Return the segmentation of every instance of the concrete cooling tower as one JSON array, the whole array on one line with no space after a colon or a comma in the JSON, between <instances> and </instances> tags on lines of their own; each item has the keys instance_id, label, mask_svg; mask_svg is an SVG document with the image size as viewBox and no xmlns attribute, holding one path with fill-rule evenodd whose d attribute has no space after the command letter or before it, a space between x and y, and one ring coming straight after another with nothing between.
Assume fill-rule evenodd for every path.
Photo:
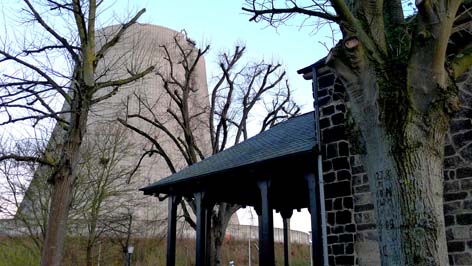
<instances>
[{"instance_id":1,"label":"concrete cooling tower","mask_svg":"<svg viewBox=\"0 0 472 266\"><path fill-rule=\"evenodd\" d=\"M183 138L183 131L170 113L178 113L177 107L165 89L162 77L171 78L168 86L172 89L176 82L184 82L186 74L182 65L185 60L182 56L184 52L190 61L194 60L198 50L193 42L183 34L167 28L146 24L135 24L129 28L119 40L104 56L96 68L96 78L98 82L125 79L132 73L138 73L151 66L155 66L154 71L137 81L121 87L115 91L116 87L105 88L97 92L94 98L98 99L113 91L113 96L98 103L90 110L86 136L83 143L82 154L83 161L80 166L78 184L82 186L76 193L70 225L79 232L85 230L82 221L89 219L80 207L86 205L102 190L106 196L100 212L100 225L110 227L127 225L127 219L132 217L133 232L143 235L152 235L164 230L167 224L167 201L159 202L156 197L144 196L138 189L171 174L165 160L157 154L150 156L143 156L144 152L153 148L151 142L139 134L125 127L118 122L118 118L125 120L134 127L139 129L158 141L178 171L187 165L179 150L168 136L149 123L135 117L139 115L163 123L176 138ZM201 58L188 85L192 87L192 96L189 101L189 115L196 118L191 126L197 143L204 148L200 151L206 156L210 154L210 144L208 120L209 102L204 58ZM116 25L97 31L97 49L112 39L122 26ZM34 208L32 202L22 202L23 211ZM238 223L235 214L232 223ZM54 132L50 142L56 138ZM111 221L117 221L117 225L112 225ZM33 190L32 186L28 189L31 194ZM140 167L135 169L139 161Z\"/></svg>"},{"instance_id":2,"label":"concrete cooling tower","mask_svg":"<svg viewBox=\"0 0 472 266\"><path fill-rule=\"evenodd\" d=\"M160 202L154 197L144 196L138 189L171 174L165 160L157 154L142 157L144 151L153 149L151 142L139 134L118 124L117 118L124 119L134 127L139 129L158 141L167 154L177 170L182 169L187 163L178 148L164 132L142 119L131 117L137 115L161 122L177 138L184 139L182 128L178 124L171 116L171 110L178 115L178 108L164 88L163 77L174 82L185 82L185 70L181 63L185 60L194 61L198 51L193 42L183 34L167 28L148 24L135 24L128 29L120 40L105 56L97 67L97 77L100 82L128 78L130 73L138 73L151 66L155 66L154 71L138 81L119 89L115 95L93 107L89 115L88 133L89 139L108 137L117 138L107 133L123 135L119 142L127 146L115 168L119 172L123 170L127 175L140 161L140 166L129 179L129 184L125 185L128 189L126 197L119 196L108 203L121 212L128 212L133 215L134 224L140 224L135 228L144 229L146 225L159 231L159 223L167 224L167 201ZM189 82L192 87L192 94L189 98L189 115L196 117L191 127L199 147L206 147L201 152L207 156L210 152L210 145L208 120L209 102L206 76L205 61L201 57ZM115 36L122 26L111 26L98 31L97 42L99 47ZM98 98L115 88L108 88L94 97ZM179 90L175 85L169 84L172 89Z\"/></svg>"}]
</instances>

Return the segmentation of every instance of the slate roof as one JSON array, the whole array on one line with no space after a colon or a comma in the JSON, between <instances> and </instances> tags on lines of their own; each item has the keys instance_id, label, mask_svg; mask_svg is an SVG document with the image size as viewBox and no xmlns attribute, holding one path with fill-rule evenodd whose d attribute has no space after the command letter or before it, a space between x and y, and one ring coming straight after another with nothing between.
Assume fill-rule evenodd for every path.
<instances>
[{"instance_id":1,"label":"slate roof","mask_svg":"<svg viewBox=\"0 0 472 266\"><path fill-rule=\"evenodd\" d=\"M222 173L226 171L232 171L241 167L245 167L286 156L310 152L316 143L314 116L313 111L305 114L292 118L273 127L247 140L205 159L178 172L141 189L146 194L151 194L153 190L161 187Z\"/></svg>"}]
</instances>

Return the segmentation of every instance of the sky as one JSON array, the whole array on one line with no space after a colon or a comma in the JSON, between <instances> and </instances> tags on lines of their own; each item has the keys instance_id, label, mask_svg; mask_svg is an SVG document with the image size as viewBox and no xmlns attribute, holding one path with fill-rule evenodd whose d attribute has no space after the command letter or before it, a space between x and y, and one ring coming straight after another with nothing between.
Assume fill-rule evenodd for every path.
<instances>
[{"instance_id":1,"label":"sky","mask_svg":"<svg viewBox=\"0 0 472 266\"><path fill-rule=\"evenodd\" d=\"M316 28L312 27L301 28L297 25L282 26L277 29L268 26L263 22L257 23L249 21L250 15L240 10L245 1L239 0L199 0L174 0L170 1L156 0L148 0L141 2L147 10L140 22L151 23L177 30L185 29L189 37L201 45L209 44L211 48L210 53L206 58L208 76L211 77L212 70L211 66L216 61L216 57L221 51L230 50L237 44L245 44L247 49L246 58L257 60L263 58L270 61L279 62L287 72L291 88L295 90L295 99L298 104L303 105L305 112L313 109L310 82L306 81L296 73L297 70L313 63L327 55L328 51L320 42L325 42L328 47L332 47L331 32L328 27L315 35Z\"/></svg>"},{"instance_id":2,"label":"sky","mask_svg":"<svg viewBox=\"0 0 472 266\"><path fill-rule=\"evenodd\" d=\"M299 27L301 19L291 21L292 25L283 25L276 29L269 26L264 22L257 23L249 21L250 15L243 12L240 8L244 5L244 0L144 0L140 1L126 0L117 0L107 7L105 17L121 17L125 14L135 12L142 8L146 8L146 13L141 17L140 22L164 26L179 31L185 29L188 37L196 41L198 46L210 45L211 49L209 54L205 58L207 69L207 76L210 80L215 70L217 55L223 51L232 50L235 45L246 45L246 60L264 60L280 63L287 73L287 77L292 88L295 101L302 106L302 112L307 112L313 109L312 104L311 83L303 79L296 71L317 61L327 55L328 49L334 45L333 33L329 27L325 27L320 30L313 26ZM310 232L309 214L305 211L301 213L295 212L291 223L292 229ZM243 210L238 213L242 223L247 224L251 223L251 216L248 211ZM2 10L6 15L4 7L12 8L21 1L0 0ZM114 19L104 20L104 27L114 23ZM278 217L275 221L275 226L282 227L282 221Z\"/></svg>"}]
</instances>

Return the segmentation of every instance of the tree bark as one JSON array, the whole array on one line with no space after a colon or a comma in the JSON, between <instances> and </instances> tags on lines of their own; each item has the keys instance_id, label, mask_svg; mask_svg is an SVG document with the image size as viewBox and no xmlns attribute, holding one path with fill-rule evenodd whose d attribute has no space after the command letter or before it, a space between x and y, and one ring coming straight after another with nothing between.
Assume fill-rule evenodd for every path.
<instances>
[{"instance_id":1,"label":"tree bark","mask_svg":"<svg viewBox=\"0 0 472 266\"><path fill-rule=\"evenodd\" d=\"M430 136L423 138L424 143L416 142L424 135L418 127L412 125L407 127L406 138L409 145L400 151L383 129L373 126L366 137L367 141L366 147L368 155L364 159L367 173L370 178L370 185L374 194L382 265L447 265L447 252L444 226L443 201L443 177L442 164L445 130L433 129Z\"/></svg>"},{"instance_id":2,"label":"tree bark","mask_svg":"<svg viewBox=\"0 0 472 266\"><path fill-rule=\"evenodd\" d=\"M64 135L64 143L63 150L60 154L63 156L60 161L57 171L51 177L49 181L53 186L48 223L45 240L42 253L41 265L46 266L60 266L65 240L67 233L67 224L70 207L72 201L73 187L76 175L75 171L77 171L76 166L80 159L80 148L86 128L90 99L84 99L79 96L75 96L72 106L72 110L81 110L79 111L71 111L70 128Z\"/></svg>"},{"instance_id":3,"label":"tree bark","mask_svg":"<svg viewBox=\"0 0 472 266\"><path fill-rule=\"evenodd\" d=\"M66 233L66 227L69 210L69 206L71 202L72 194L72 181L69 175L64 175L64 178L56 180L51 200L52 203L60 203L50 207L50 211L45 242L43 246L41 265L46 266L59 266L62 255Z\"/></svg>"},{"instance_id":4,"label":"tree bark","mask_svg":"<svg viewBox=\"0 0 472 266\"><path fill-rule=\"evenodd\" d=\"M239 206L234 206L227 203L220 203L216 212L212 215L212 224L210 237L211 241L211 249L210 266L218 266L222 265L221 258L222 247L224 243L226 230L230 220L232 216L239 208Z\"/></svg>"},{"instance_id":5,"label":"tree bark","mask_svg":"<svg viewBox=\"0 0 472 266\"><path fill-rule=\"evenodd\" d=\"M443 153L445 137L449 124L450 114L448 110L448 97L439 95L430 98L427 104L424 99L419 107L411 97L408 84L426 84L425 75L409 76L405 66L385 67L380 68L373 63L363 59L354 62L362 63L356 68L346 68L344 63L334 62L333 65L338 76L344 84L349 95L349 102L351 113L365 143L364 166L369 177L371 190L374 195L382 265L447 265L447 252L444 223L443 204ZM395 67L403 70L394 72ZM449 92L454 90L448 87Z\"/></svg>"}]
</instances>

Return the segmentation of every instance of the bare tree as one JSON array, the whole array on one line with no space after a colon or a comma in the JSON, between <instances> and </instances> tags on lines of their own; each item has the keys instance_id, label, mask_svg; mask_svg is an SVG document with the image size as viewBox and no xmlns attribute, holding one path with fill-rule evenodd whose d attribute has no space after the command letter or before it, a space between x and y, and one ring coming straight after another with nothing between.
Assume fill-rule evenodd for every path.
<instances>
[{"instance_id":1,"label":"bare tree","mask_svg":"<svg viewBox=\"0 0 472 266\"><path fill-rule=\"evenodd\" d=\"M367 171L375 199L382 265L448 265L443 208L443 169L445 137L452 115L460 106L456 81L472 65L471 20L471 1L415 0L415 10L406 13L402 0L382 1L349 1L345 0L311 1L248 0L243 10L251 14L250 21L265 21L274 26L278 26L297 15L304 17L304 25L308 26L329 23L337 24L341 30L342 38L325 59L347 90L350 111L365 143L364 165Z\"/></svg>"},{"instance_id":2,"label":"bare tree","mask_svg":"<svg viewBox=\"0 0 472 266\"><path fill-rule=\"evenodd\" d=\"M60 135L60 145L51 146L51 153L46 152L40 156L32 157L19 154L6 154L1 156L0 160L30 161L51 167L53 171L48 180L52 187L48 224L42 254L41 265L59 265L61 260L73 187L78 172L77 166L80 160L80 149L86 130L86 126L90 108L97 103L111 97L123 86L141 78L153 70L153 65L141 70L128 69L128 76L115 80L99 80L104 73L97 73L97 66L109 50L118 42L125 31L138 20L145 10L139 12L127 22L122 24L116 34L100 47L96 46L96 22L105 1L86 0L37 1L23 0L24 21L35 31L33 35L24 34L18 45L10 45L4 39L0 51L0 63L11 70L3 74L0 83L0 110L2 114L0 126L8 126L15 123L28 122L35 126L44 121L57 122L54 134ZM56 65L60 62L72 62L69 68ZM64 102L62 109L56 107L58 102ZM63 19L71 23L58 23ZM20 32L16 37L21 38Z\"/></svg>"},{"instance_id":3,"label":"bare tree","mask_svg":"<svg viewBox=\"0 0 472 266\"><path fill-rule=\"evenodd\" d=\"M126 163L132 147L127 132L120 124L104 123L92 129L93 133L86 136L81 149L81 160L79 164L80 170L74 185L74 193L69 220L76 225L75 234L81 235L85 233L86 241L86 265L93 265L94 257L93 250L101 236L128 237L133 233L122 232L121 224L129 219L130 214L129 209L138 207L139 203L131 194L136 192L132 188L134 183L131 174L131 170Z\"/></svg>"},{"instance_id":4,"label":"bare tree","mask_svg":"<svg viewBox=\"0 0 472 266\"><path fill-rule=\"evenodd\" d=\"M46 179L41 177L48 175L48 169L44 168L40 170L37 164L29 162L21 162L9 160L0 162L0 215L9 221L5 232L11 232L6 235L15 237L19 234L29 236L25 242L26 246L31 247L30 243L33 243L33 247L32 252L39 255L43 245L46 229L46 223L48 215L50 189L46 182ZM44 149L44 140L31 138L17 142L12 145L11 141L5 140L1 145L0 154L11 153L20 154L23 156L37 157Z\"/></svg>"},{"instance_id":5,"label":"bare tree","mask_svg":"<svg viewBox=\"0 0 472 266\"><path fill-rule=\"evenodd\" d=\"M280 64L266 63L262 60L258 62L250 62L240 66L245 48L237 46L232 53L222 53L219 59L219 74L210 93L210 104L198 102L202 97L206 100L207 92L198 91L196 79L206 77L197 77L196 68L201 62L209 47L198 49L181 35L174 37L174 43L162 47L168 71L156 71L163 84L163 96L152 102L144 95L136 95L129 101L136 101L140 104L137 112L129 112L125 118L118 120L124 125L133 130L149 141L150 146L142 156L159 155L166 161L172 174L184 166L175 163L182 157L188 167L209 155L219 152L250 137L250 127L263 131L278 122L295 115L299 112L299 107L292 101L289 88ZM221 250L227 226L231 217L240 206L219 202L212 210L211 243L212 250L211 265L220 265ZM195 229L195 224L188 209L188 204L194 211L194 203L183 201L181 205L186 221ZM158 113L154 107L158 104L168 106L164 113ZM147 131L145 126L138 126L139 123L151 126L152 131ZM177 53L172 52L171 47L175 47ZM179 156L173 155L176 149Z\"/></svg>"}]
</instances>

